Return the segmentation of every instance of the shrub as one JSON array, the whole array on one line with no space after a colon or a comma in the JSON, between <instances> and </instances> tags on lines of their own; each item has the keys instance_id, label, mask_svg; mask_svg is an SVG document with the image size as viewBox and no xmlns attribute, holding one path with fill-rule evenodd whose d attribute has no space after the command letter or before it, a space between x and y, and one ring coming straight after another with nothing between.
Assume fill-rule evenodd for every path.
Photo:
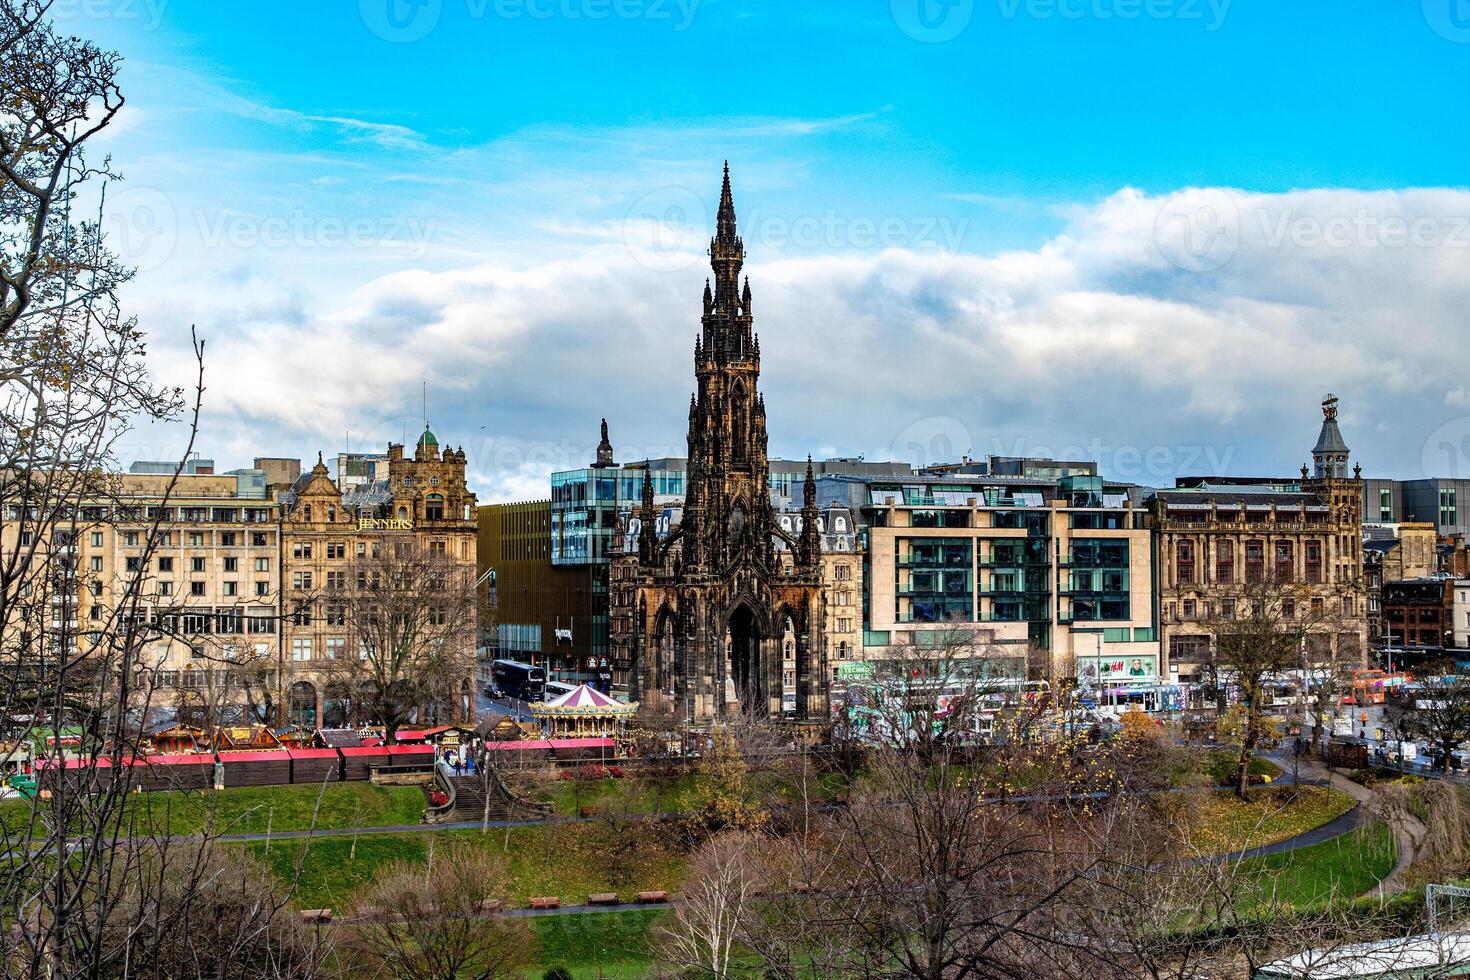
<instances>
[{"instance_id":1,"label":"shrub","mask_svg":"<svg viewBox=\"0 0 1470 980\"><path fill-rule=\"evenodd\" d=\"M560 966L556 966L545 971L542 976L542 980L572 980L572 974L566 967Z\"/></svg>"},{"instance_id":2,"label":"shrub","mask_svg":"<svg viewBox=\"0 0 1470 980\"><path fill-rule=\"evenodd\" d=\"M561 770L560 779L565 781L578 780L593 780L609 778L617 779L624 778L624 772L619 766L588 763L569 769Z\"/></svg>"}]
</instances>

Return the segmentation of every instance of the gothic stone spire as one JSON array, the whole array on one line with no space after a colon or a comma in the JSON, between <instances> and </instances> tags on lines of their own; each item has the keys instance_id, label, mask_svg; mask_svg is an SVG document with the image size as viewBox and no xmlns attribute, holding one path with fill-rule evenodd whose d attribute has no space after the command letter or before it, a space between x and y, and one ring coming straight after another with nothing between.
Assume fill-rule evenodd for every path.
<instances>
[{"instance_id":1,"label":"gothic stone spire","mask_svg":"<svg viewBox=\"0 0 1470 980\"><path fill-rule=\"evenodd\" d=\"M798 562L809 569L819 564L821 551L819 524L819 515L817 507L815 481L811 457L809 455L803 488L802 524L799 546Z\"/></svg>"},{"instance_id":2,"label":"gothic stone spire","mask_svg":"<svg viewBox=\"0 0 1470 980\"><path fill-rule=\"evenodd\" d=\"M654 496L650 470L645 469L642 490L642 498L639 545L640 564L646 567L654 567L657 559L657 537L654 510Z\"/></svg>"}]
</instances>

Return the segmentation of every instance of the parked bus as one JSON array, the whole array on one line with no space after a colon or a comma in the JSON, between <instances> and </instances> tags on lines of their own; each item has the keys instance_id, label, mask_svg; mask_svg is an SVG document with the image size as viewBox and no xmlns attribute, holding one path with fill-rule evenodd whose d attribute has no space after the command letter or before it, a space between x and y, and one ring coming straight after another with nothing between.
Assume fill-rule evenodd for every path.
<instances>
[{"instance_id":1,"label":"parked bus","mask_svg":"<svg viewBox=\"0 0 1470 980\"><path fill-rule=\"evenodd\" d=\"M544 668L511 660L497 660L492 663L488 692L493 697L507 697L528 702L544 700L546 681Z\"/></svg>"},{"instance_id":2,"label":"parked bus","mask_svg":"<svg viewBox=\"0 0 1470 980\"><path fill-rule=\"evenodd\" d=\"M544 685L544 700L550 702L570 693L576 689L576 685L558 681L547 681Z\"/></svg>"}]
</instances>

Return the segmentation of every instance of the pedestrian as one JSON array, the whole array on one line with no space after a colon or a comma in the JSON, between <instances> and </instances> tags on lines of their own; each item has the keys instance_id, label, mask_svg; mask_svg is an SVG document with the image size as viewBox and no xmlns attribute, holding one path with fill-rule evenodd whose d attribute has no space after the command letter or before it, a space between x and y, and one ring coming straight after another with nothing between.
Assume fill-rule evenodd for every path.
<instances>
[{"instance_id":1,"label":"pedestrian","mask_svg":"<svg viewBox=\"0 0 1470 980\"><path fill-rule=\"evenodd\" d=\"M465 761L467 771L469 775L474 775L476 769L474 757L470 754L466 754Z\"/></svg>"}]
</instances>

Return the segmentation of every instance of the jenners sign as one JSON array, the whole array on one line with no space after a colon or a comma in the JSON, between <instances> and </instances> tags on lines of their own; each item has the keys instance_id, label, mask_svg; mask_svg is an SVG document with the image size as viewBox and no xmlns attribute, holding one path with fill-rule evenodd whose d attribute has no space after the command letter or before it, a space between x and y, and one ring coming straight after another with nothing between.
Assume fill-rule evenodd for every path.
<instances>
[{"instance_id":1,"label":"jenners sign","mask_svg":"<svg viewBox=\"0 0 1470 980\"><path fill-rule=\"evenodd\" d=\"M359 518L357 525L359 531L411 531L415 528L412 519L387 519Z\"/></svg>"}]
</instances>

